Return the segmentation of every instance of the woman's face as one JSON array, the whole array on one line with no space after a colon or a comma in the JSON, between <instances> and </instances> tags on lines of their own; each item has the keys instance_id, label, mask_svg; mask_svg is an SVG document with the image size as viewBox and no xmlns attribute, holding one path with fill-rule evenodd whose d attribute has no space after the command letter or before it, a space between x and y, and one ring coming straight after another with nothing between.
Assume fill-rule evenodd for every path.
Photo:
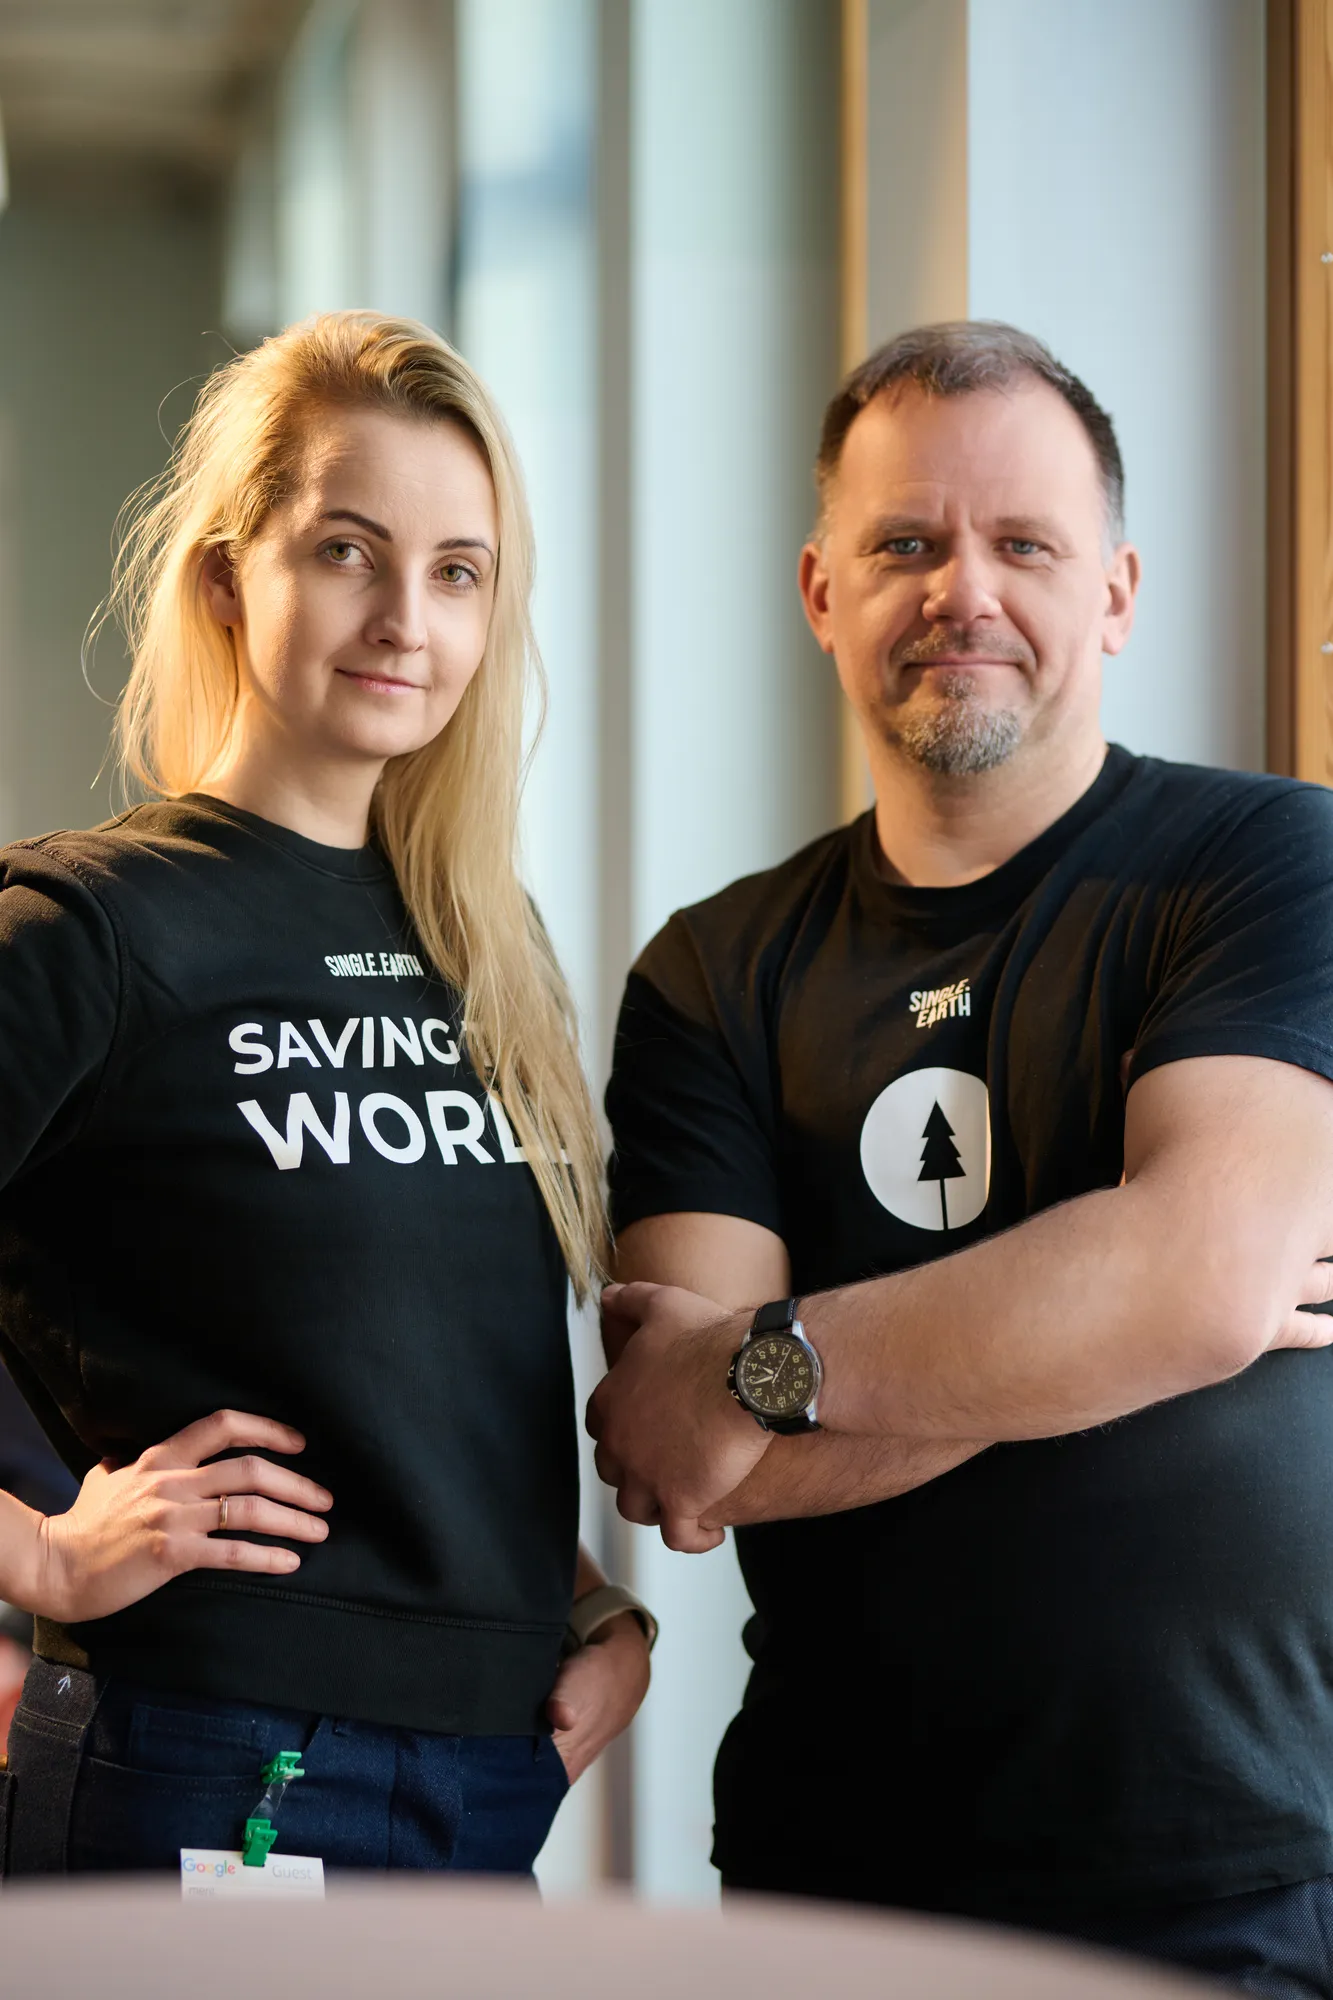
<instances>
[{"instance_id":1,"label":"woman's face","mask_svg":"<svg viewBox=\"0 0 1333 2000\"><path fill-rule=\"evenodd\" d=\"M294 492L273 511L233 569L217 556L204 571L212 611L235 635L241 689L238 734L268 762L373 767L426 745L448 724L483 656L493 599L498 543L497 507L489 470L477 444L454 422L405 417L374 409L332 409L311 418L302 473Z\"/></svg>"}]
</instances>

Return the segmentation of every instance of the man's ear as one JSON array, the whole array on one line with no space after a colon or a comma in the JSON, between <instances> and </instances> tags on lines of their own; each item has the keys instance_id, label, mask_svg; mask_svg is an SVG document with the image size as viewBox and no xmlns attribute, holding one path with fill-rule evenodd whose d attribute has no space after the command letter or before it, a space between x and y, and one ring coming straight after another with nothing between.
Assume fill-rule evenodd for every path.
<instances>
[{"instance_id":1,"label":"man's ear","mask_svg":"<svg viewBox=\"0 0 1333 2000\"><path fill-rule=\"evenodd\" d=\"M799 561L798 580L801 597L807 620L820 647L828 656L833 654L832 625L829 602L830 579L821 542L812 539L803 546Z\"/></svg>"},{"instance_id":2,"label":"man's ear","mask_svg":"<svg viewBox=\"0 0 1333 2000\"><path fill-rule=\"evenodd\" d=\"M232 628L242 625L244 621L243 607L237 585L234 561L230 549L221 545L208 548L202 561L200 575L202 593L213 615L221 626Z\"/></svg>"},{"instance_id":3,"label":"man's ear","mask_svg":"<svg viewBox=\"0 0 1333 2000\"><path fill-rule=\"evenodd\" d=\"M1130 543L1122 543L1114 551L1107 569L1107 597L1102 632L1101 650L1104 654L1114 656L1121 651L1129 638L1133 623L1135 604L1142 573L1142 564L1137 550Z\"/></svg>"}]
</instances>

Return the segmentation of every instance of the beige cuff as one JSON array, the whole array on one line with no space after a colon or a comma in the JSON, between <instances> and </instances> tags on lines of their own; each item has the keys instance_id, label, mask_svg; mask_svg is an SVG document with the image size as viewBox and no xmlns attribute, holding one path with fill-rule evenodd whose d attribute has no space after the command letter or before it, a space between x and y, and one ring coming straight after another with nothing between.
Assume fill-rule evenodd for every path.
<instances>
[{"instance_id":1,"label":"beige cuff","mask_svg":"<svg viewBox=\"0 0 1333 2000\"><path fill-rule=\"evenodd\" d=\"M608 1583L597 1587L575 1600L571 1608L566 1630L566 1652L573 1652L584 1646L598 1629L623 1612L631 1612L639 1622L651 1651L657 1639L658 1622L653 1614L631 1591L619 1584Z\"/></svg>"}]
</instances>

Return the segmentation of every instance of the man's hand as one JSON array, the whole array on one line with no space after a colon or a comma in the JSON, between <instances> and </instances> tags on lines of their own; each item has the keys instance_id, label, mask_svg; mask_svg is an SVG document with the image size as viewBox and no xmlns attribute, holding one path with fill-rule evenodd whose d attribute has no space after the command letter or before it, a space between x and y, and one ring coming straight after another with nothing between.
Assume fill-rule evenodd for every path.
<instances>
[{"instance_id":1,"label":"man's hand","mask_svg":"<svg viewBox=\"0 0 1333 2000\"><path fill-rule=\"evenodd\" d=\"M659 1525L666 1546L685 1552L705 1552L724 1541L723 1529L700 1527L700 1517L743 1482L766 1451L771 1437L734 1401L727 1388L728 1366L746 1331L750 1313L728 1315L714 1302L675 1287L639 1283L607 1287L602 1302L622 1357L597 1388L588 1404L587 1429L597 1442L596 1463L600 1478L618 1490L618 1509L625 1518L646 1525Z\"/></svg>"},{"instance_id":2,"label":"man's hand","mask_svg":"<svg viewBox=\"0 0 1333 2000\"><path fill-rule=\"evenodd\" d=\"M594 1632L590 1640L563 1663L548 1703L548 1715L554 1727L554 1742L573 1784L611 1741L629 1725L647 1692L650 1676L648 1641L637 1618L627 1611Z\"/></svg>"}]
</instances>

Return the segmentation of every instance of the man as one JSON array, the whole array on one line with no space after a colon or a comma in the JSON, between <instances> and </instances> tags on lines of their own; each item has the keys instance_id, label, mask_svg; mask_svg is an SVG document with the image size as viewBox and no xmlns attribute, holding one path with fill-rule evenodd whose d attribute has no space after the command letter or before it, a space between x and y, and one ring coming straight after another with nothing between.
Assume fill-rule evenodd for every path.
<instances>
[{"instance_id":1,"label":"man","mask_svg":"<svg viewBox=\"0 0 1333 2000\"><path fill-rule=\"evenodd\" d=\"M818 465L820 521L800 560L803 604L857 715L874 783L875 809L781 865L671 919L630 974L609 1095L620 1285L607 1298L608 1375L588 1420L622 1511L682 1549L709 1548L732 1523L753 1602L751 1685L717 1759L715 1858L726 1884L999 1917L1209 1969L1271 1995L1333 1991L1333 1522L1333 1360L1322 1349L1333 1245L1333 800L1291 781L1168 765L1105 746L1098 722L1100 662L1129 638L1140 560L1121 538L1122 468L1110 419L1040 344L1010 328L963 323L907 333L855 371L828 410Z\"/></svg>"}]
</instances>

